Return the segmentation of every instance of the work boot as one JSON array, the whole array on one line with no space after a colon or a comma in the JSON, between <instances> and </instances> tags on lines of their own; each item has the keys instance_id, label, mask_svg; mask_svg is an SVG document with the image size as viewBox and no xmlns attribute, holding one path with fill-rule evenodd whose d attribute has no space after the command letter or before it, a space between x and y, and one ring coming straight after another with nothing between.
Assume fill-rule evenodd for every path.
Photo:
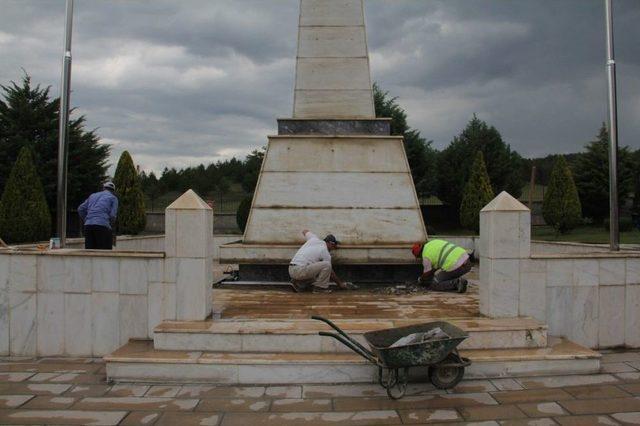
<instances>
[{"instance_id":1,"label":"work boot","mask_svg":"<svg viewBox=\"0 0 640 426\"><path fill-rule=\"evenodd\" d=\"M291 285L294 291L294 292L299 293L307 292L311 289L309 289L309 284L307 281L291 280Z\"/></svg>"},{"instance_id":2,"label":"work boot","mask_svg":"<svg viewBox=\"0 0 640 426\"><path fill-rule=\"evenodd\" d=\"M468 285L468 281L466 279L462 278L458 278L457 281L457 293L465 293L467 290Z\"/></svg>"}]
</instances>

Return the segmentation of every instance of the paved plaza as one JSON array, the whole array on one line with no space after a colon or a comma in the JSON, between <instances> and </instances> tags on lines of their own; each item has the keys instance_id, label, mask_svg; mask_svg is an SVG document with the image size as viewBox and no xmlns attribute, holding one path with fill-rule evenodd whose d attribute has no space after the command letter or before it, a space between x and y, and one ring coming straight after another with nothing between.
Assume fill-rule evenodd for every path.
<instances>
[{"instance_id":1,"label":"paved plaza","mask_svg":"<svg viewBox=\"0 0 640 426\"><path fill-rule=\"evenodd\" d=\"M232 387L201 385L143 384L106 384L104 363L99 359L28 359L3 361L0 365L0 424L201 425L239 426L250 425L337 425L455 424L502 425L593 425L640 424L640 352L604 353L602 374L591 375L493 379L463 381L455 390L448 392L436 390L429 384L412 384L405 399L397 401L390 400L378 385L313 385Z\"/></svg>"}]
</instances>

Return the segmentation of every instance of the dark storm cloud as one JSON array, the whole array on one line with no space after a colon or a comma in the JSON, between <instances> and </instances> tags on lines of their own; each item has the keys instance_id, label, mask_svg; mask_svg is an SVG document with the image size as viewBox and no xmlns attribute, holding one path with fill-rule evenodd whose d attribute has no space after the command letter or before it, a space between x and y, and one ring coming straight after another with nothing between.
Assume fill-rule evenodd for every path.
<instances>
[{"instance_id":1,"label":"dark storm cloud","mask_svg":"<svg viewBox=\"0 0 640 426\"><path fill-rule=\"evenodd\" d=\"M127 148L143 168L159 170L166 166L182 166L242 155L266 143L266 135L275 132L275 117L291 115L299 0L105 1L76 0L73 48L73 105L114 149L114 158ZM512 146L524 155L577 151L595 135L606 114L606 96L603 1L599 0L366 0L366 9L373 78L398 99L409 115L409 122L442 149L475 113L497 127ZM54 95L58 90L64 11L64 0L3 0L0 21L0 83L20 79L22 66L42 85L51 85ZM620 134L622 144L640 147L640 29L640 0L614 0L620 105Z\"/></svg>"}]
</instances>

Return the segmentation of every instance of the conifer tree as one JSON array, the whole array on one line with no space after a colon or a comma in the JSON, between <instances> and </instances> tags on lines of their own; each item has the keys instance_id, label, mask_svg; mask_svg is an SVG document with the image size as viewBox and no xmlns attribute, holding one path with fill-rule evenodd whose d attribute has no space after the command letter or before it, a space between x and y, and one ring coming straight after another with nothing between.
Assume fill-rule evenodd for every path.
<instances>
[{"instance_id":1,"label":"conifer tree","mask_svg":"<svg viewBox=\"0 0 640 426\"><path fill-rule=\"evenodd\" d=\"M563 156L557 156L550 178L549 184L544 196L543 205L543 216L547 224L555 228L557 233L566 233L581 223L581 205L576 186L571 172Z\"/></svg>"},{"instance_id":2,"label":"conifer tree","mask_svg":"<svg viewBox=\"0 0 640 426\"><path fill-rule=\"evenodd\" d=\"M144 200L144 196L142 191L139 177L130 154L125 150L121 155L117 166L114 178L114 182L119 203L116 226L118 234L136 234L144 230L146 223L146 218Z\"/></svg>"},{"instance_id":3,"label":"conifer tree","mask_svg":"<svg viewBox=\"0 0 640 426\"><path fill-rule=\"evenodd\" d=\"M35 168L30 149L24 146L20 151L7 180L0 202L0 237L10 243L20 243L46 240L50 237L51 227L51 218L45 197L43 187Z\"/></svg>"},{"instance_id":4,"label":"conifer tree","mask_svg":"<svg viewBox=\"0 0 640 426\"><path fill-rule=\"evenodd\" d=\"M479 211L494 198L494 194L484 161L484 157L482 151L477 151L473 164L470 171L470 175L463 192L460 210L460 221L463 227L479 232Z\"/></svg>"},{"instance_id":5,"label":"conifer tree","mask_svg":"<svg viewBox=\"0 0 640 426\"><path fill-rule=\"evenodd\" d=\"M19 83L12 82L8 85L0 85L0 192L4 186L18 154L23 147L30 148L33 162L41 180L50 213L54 218L56 211L58 140L59 124L59 98L50 98L50 87L43 88L32 83L30 76L26 74ZM72 212L91 192L100 187L106 176L110 146L101 142L96 132L85 130L86 121L84 116L77 116L72 112L72 118L69 123L69 132L67 190L67 209Z\"/></svg>"},{"instance_id":6,"label":"conifer tree","mask_svg":"<svg viewBox=\"0 0 640 426\"><path fill-rule=\"evenodd\" d=\"M586 145L586 152L579 156L574 167L575 182L585 217L591 218L594 222L599 224L609 215L609 135L606 125L602 123L597 139ZM618 151L618 175L617 184L619 205L623 205L633 190L633 173L634 175L632 156L628 147L620 147Z\"/></svg>"}]
</instances>

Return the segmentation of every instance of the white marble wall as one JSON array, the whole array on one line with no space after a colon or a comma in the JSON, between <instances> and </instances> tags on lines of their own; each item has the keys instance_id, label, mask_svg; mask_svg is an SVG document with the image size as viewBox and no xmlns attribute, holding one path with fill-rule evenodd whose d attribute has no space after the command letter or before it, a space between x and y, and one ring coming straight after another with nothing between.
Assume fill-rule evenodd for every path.
<instances>
[{"instance_id":1,"label":"white marble wall","mask_svg":"<svg viewBox=\"0 0 640 426\"><path fill-rule=\"evenodd\" d=\"M154 253L106 256L85 253L79 254L28 254L5 251L0 254L0 354L26 356L100 356L110 353L130 338L152 338L151 323L157 324L163 319L174 319L175 315L161 303L149 303L149 299L157 301L155 289L163 285L165 264L163 255Z\"/></svg>"},{"instance_id":2,"label":"white marble wall","mask_svg":"<svg viewBox=\"0 0 640 426\"><path fill-rule=\"evenodd\" d=\"M621 346L640 347L640 253L631 253L626 256L601 254L566 256L553 256L537 255L533 261L538 264L537 271L543 271L546 289L546 320L551 335L564 336L580 344L593 348L604 348Z\"/></svg>"}]
</instances>

